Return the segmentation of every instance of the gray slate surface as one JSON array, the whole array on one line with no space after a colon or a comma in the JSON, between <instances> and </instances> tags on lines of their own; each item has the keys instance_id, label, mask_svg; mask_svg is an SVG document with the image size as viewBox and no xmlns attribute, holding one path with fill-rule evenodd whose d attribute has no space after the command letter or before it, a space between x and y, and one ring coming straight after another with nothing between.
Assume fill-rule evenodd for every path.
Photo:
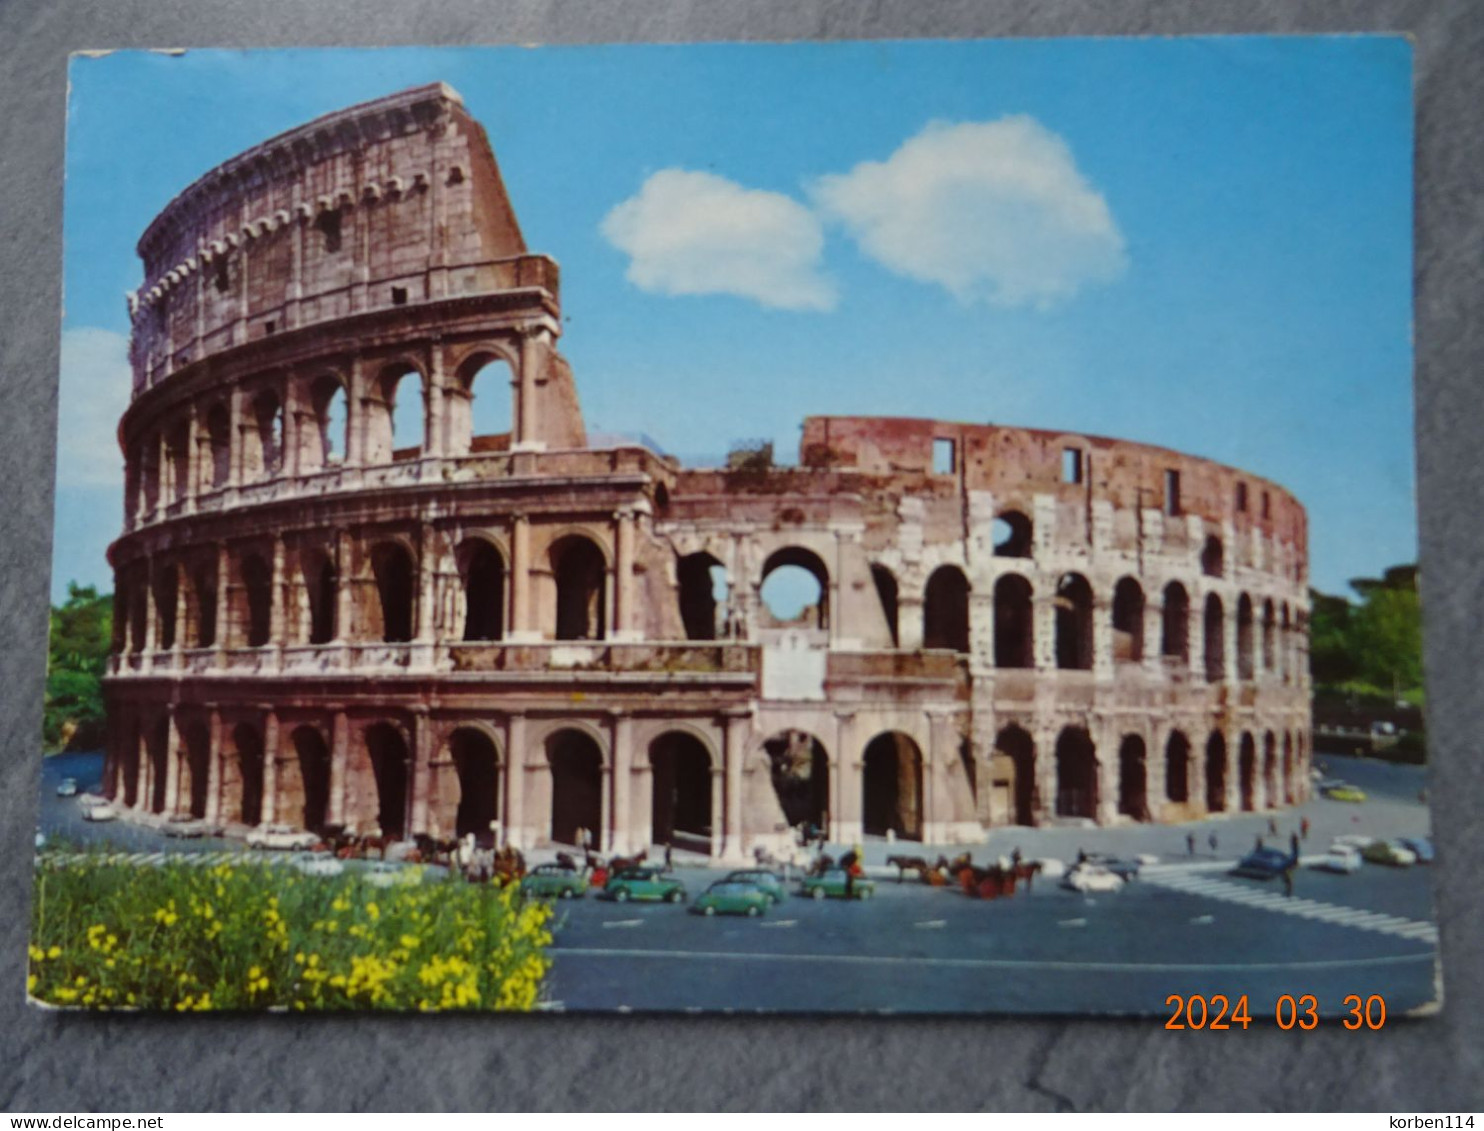
<instances>
[{"instance_id":1,"label":"gray slate surface","mask_svg":"<svg viewBox=\"0 0 1484 1131\"><path fill-rule=\"evenodd\" d=\"M1484 1104L1480 875L1484 861L1475 813L1484 789L1477 735L1484 713L1484 463L1478 459L1484 392L1480 106L1484 106L1484 7L1466 0L1225 3L770 0L565 0L446 0L438 5L391 0L0 0L0 618L7 646L0 653L0 968L0 1106L10 1111L523 1108L1074 1109L1479 1110ZM1385 1033L1166 1033L1157 1023L1112 1021L676 1018L103 1018L41 1014L21 1000L49 572L57 356L66 52L102 47L641 41L1388 30L1414 37L1418 107L1417 412L1434 807L1444 859L1436 874L1448 999L1440 1018L1390 1026Z\"/></svg>"}]
</instances>

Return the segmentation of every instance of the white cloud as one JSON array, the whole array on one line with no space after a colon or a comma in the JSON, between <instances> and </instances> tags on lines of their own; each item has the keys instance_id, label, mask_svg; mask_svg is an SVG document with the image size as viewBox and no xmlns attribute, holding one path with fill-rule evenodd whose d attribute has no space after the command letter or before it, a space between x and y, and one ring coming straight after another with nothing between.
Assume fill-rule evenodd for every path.
<instances>
[{"instance_id":1,"label":"white cloud","mask_svg":"<svg viewBox=\"0 0 1484 1131\"><path fill-rule=\"evenodd\" d=\"M804 206L782 194L748 188L715 174L672 168L653 173L636 195L614 207L601 223L602 233L612 244L632 257L626 277L642 290L666 294L728 294L750 299L769 307L802 310L831 310L837 301L833 283L818 272L824 237L819 220Z\"/></svg>"},{"instance_id":2,"label":"white cloud","mask_svg":"<svg viewBox=\"0 0 1484 1131\"><path fill-rule=\"evenodd\" d=\"M1085 284L1109 281L1126 269L1125 243L1105 199L1084 179L1066 142L1029 116L1010 116L990 122L930 123L883 162L863 162L848 173L824 176L811 185L812 196L824 215L843 224L868 256L907 278L942 285L961 301L1045 307L1072 296Z\"/></svg>"},{"instance_id":3,"label":"white cloud","mask_svg":"<svg viewBox=\"0 0 1484 1131\"><path fill-rule=\"evenodd\" d=\"M58 463L59 486L123 486L123 459L117 440L118 422L128 404L132 382L127 337L105 329L85 327L64 331L61 344Z\"/></svg>"}]
</instances>

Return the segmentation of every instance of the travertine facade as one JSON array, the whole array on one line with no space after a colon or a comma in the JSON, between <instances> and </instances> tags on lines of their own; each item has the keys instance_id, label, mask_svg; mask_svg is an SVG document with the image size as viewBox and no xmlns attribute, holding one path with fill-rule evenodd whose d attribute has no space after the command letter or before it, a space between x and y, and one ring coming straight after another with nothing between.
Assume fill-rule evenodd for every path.
<instances>
[{"instance_id":1,"label":"travertine facade","mask_svg":"<svg viewBox=\"0 0 1484 1131\"><path fill-rule=\"evenodd\" d=\"M885 832L937 842L978 840L986 827L1081 817L1107 823L1283 805L1306 794L1310 745L1305 511L1284 489L1237 470L1148 445L1027 429L900 419L809 418L796 469L743 459L727 470L689 470L640 446L590 447L563 356L557 265L527 251L484 134L447 87L427 86L349 109L267 142L205 175L170 204L140 240L146 281L132 301L134 396L119 429L127 466L125 531L112 548L117 606L106 789L123 807L245 826L269 822L406 836L490 832L521 847L574 842L583 828L605 852L673 841L731 859L785 843L790 825L822 823L837 841ZM821 596L796 621L778 622L761 598L764 579L780 568L813 574ZM474 397L510 398L509 432L473 436ZM395 447L397 389L420 390L421 437Z\"/></svg>"}]
</instances>

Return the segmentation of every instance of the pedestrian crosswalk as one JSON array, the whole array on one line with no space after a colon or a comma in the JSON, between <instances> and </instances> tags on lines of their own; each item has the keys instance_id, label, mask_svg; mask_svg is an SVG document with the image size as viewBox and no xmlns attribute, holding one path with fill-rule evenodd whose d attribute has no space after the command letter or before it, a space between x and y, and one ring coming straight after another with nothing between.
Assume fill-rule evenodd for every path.
<instances>
[{"instance_id":1,"label":"pedestrian crosswalk","mask_svg":"<svg viewBox=\"0 0 1484 1131\"><path fill-rule=\"evenodd\" d=\"M1179 871L1172 869L1144 874L1141 882L1179 892L1336 925L1374 931L1402 938L1436 944L1439 932L1434 924L1391 915L1303 898L1286 896L1278 892L1258 890L1249 886L1215 878L1197 871Z\"/></svg>"},{"instance_id":2,"label":"pedestrian crosswalk","mask_svg":"<svg viewBox=\"0 0 1484 1131\"><path fill-rule=\"evenodd\" d=\"M289 856L271 856L244 850L222 850L207 852L67 853L63 852L44 852L37 855L36 862L40 867L63 868L83 864L96 865L101 864L139 866L159 866L167 863L209 867L221 864L268 864L289 863Z\"/></svg>"}]
</instances>

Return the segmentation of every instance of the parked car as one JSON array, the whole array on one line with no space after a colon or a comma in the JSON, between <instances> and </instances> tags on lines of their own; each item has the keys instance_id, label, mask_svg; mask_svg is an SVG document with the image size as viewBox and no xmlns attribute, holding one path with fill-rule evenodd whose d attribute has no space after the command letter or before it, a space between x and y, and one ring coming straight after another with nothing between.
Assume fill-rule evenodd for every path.
<instances>
[{"instance_id":1,"label":"parked car","mask_svg":"<svg viewBox=\"0 0 1484 1131\"><path fill-rule=\"evenodd\" d=\"M94 822L108 822L117 819L117 814L112 805L107 800L99 800L81 807L81 815L84 820Z\"/></svg>"},{"instance_id":2,"label":"parked car","mask_svg":"<svg viewBox=\"0 0 1484 1131\"><path fill-rule=\"evenodd\" d=\"M1082 893L1118 891L1125 885L1126 879L1098 864L1084 862L1073 867L1062 876L1061 887Z\"/></svg>"},{"instance_id":3,"label":"parked car","mask_svg":"<svg viewBox=\"0 0 1484 1131\"><path fill-rule=\"evenodd\" d=\"M783 877L766 869L738 869L725 876L721 882L750 884L762 890L776 903L782 903L786 897L786 892Z\"/></svg>"},{"instance_id":4,"label":"parked car","mask_svg":"<svg viewBox=\"0 0 1484 1131\"><path fill-rule=\"evenodd\" d=\"M318 835L308 831L295 829L291 826L279 824L272 824L251 829L245 839L246 845L250 848L297 851L303 851L314 847L319 841Z\"/></svg>"},{"instance_id":5,"label":"parked car","mask_svg":"<svg viewBox=\"0 0 1484 1131\"><path fill-rule=\"evenodd\" d=\"M345 864L330 854L305 852L294 855L287 862L303 875L322 877L334 877L344 874Z\"/></svg>"},{"instance_id":6,"label":"parked car","mask_svg":"<svg viewBox=\"0 0 1484 1131\"><path fill-rule=\"evenodd\" d=\"M69 797L77 795L79 791L79 784L75 778L67 777L62 780L56 788L56 796L63 797Z\"/></svg>"},{"instance_id":7,"label":"parked car","mask_svg":"<svg viewBox=\"0 0 1484 1131\"><path fill-rule=\"evenodd\" d=\"M1434 862L1436 854L1434 846L1430 839L1425 837L1403 837L1398 839L1397 843L1413 852L1419 864L1428 864Z\"/></svg>"},{"instance_id":8,"label":"parked car","mask_svg":"<svg viewBox=\"0 0 1484 1131\"><path fill-rule=\"evenodd\" d=\"M521 893L531 897L568 899L585 895L589 886L588 879L582 873L559 864L548 863L537 866L525 875L520 882Z\"/></svg>"},{"instance_id":9,"label":"parked car","mask_svg":"<svg viewBox=\"0 0 1484 1131\"><path fill-rule=\"evenodd\" d=\"M756 917L765 913L772 901L768 892L761 887L750 882L737 882L722 880L713 883L697 898L691 908L692 912L708 916L719 914L737 914Z\"/></svg>"},{"instance_id":10,"label":"parked car","mask_svg":"<svg viewBox=\"0 0 1484 1131\"><path fill-rule=\"evenodd\" d=\"M1360 851L1367 847L1375 838L1372 836L1360 834L1344 834L1333 838L1331 846L1343 846L1353 848Z\"/></svg>"},{"instance_id":11,"label":"parked car","mask_svg":"<svg viewBox=\"0 0 1484 1131\"><path fill-rule=\"evenodd\" d=\"M1357 787L1348 783L1339 782L1322 787L1321 791L1324 796L1332 800L1354 803L1361 803L1367 801L1367 796L1364 791Z\"/></svg>"},{"instance_id":12,"label":"parked car","mask_svg":"<svg viewBox=\"0 0 1484 1131\"><path fill-rule=\"evenodd\" d=\"M852 885L848 883L847 873L842 869L830 869L820 875L803 877L799 891L800 895L818 900L828 897L841 898L870 899L874 894L875 882L865 877L856 877Z\"/></svg>"},{"instance_id":13,"label":"parked car","mask_svg":"<svg viewBox=\"0 0 1484 1131\"><path fill-rule=\"evenodd\" d=\"M368 864L361 873L361 878L364 882L380 888L390 888L396 886L415 886L421 883L424 875L424 868L420 865L411 865L388 861L373 861Z\"/></svg>"},{"instance_id":14,"label":"parked car","mask_svg":"<svg viewBox=\"0 0 1484 1131\"><path fill-rule=\"evenodd\" d=\"M1265 880L1281 875L1297 862L1289 853L1275 848L1265 847L1256 849L1241 860L1228 874Z\"/></svg>"},{"instance_id":15,"label":"parked car","mask_svg":"<svg viewBox=\"0 0 1484 1131\"><path fill-rule=\"evenodd\" d=\"M1064 862L1057 858L1045 857L1033 862L1040 865L1040 875L1047 879L1060 878L1066 875L1067 868Z\"/></svg>"},{"instance_id":16,"label":"parked car","mask_svg":"<svg viewBox=\"0 0 1484 1131\"><path fill-rule=\"evenodd\" d=\"M1095 852L1086 854L1082 863L1103 868L1126 881L1137 877L1142 865L1138 858L1125 858L1106 853Z\"/></svg>"},{"instance_id":17,"label":"parked car","mask_svg":"<svg viewBox=\"0 0 1484 1131\"><path fill-rule=\"evenodd\" d=\"M1331 845L1323 859L1313 865L1315 869L1345 874L1353 873L1362 868L1363 860L1360 849L1351 845L1335 843Z\"/></svg>"},{"instance_id":18,"label":"parked car","mask_svg":"<svg viewBox=\"0 0 1484 1131\"><path fill-rule=\"evenodd\" d=\"M608 898L618 902L633 900L662 901L674 903L682 902L687 898L683 883L656 867L632 867L624 869L608 879L603 894Z\"/></svg>"},{"instance_id":19,"label":"parked car","mask_svg":"<svg viewBox=\"0 0 1484 1131\"><path fill-rule=\"evenodd\" d=\"M187 815L175 814L168 819L161 831L167 836L175 838L194 839L213 834L217 831L203 820Z\"/></svg>"},{"instance_id":20,"label":"parked car","mask_svg":"<svg viewBox=\"0 0 1484 1131\"><path fill-rule=\"evenodd\" d=\"M1367 862L1399 867L1411 866L1417 862L1417 854L1397 841L1375 840L1361 852Z\"/></svg>"}]
</instances>

